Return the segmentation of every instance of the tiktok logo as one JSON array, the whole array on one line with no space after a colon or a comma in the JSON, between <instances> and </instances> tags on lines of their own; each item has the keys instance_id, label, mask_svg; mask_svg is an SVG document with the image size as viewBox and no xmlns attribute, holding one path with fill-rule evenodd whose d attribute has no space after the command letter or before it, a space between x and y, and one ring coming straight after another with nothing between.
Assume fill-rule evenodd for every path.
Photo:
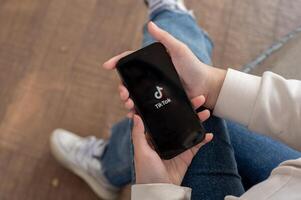
<instances>
[{"instance_id":1,"label":"tiktok logo","mask_svg":"<svg viewBox=\"0 0 301 200\"><path fill-rule=\"evenodd\" d=\"M160 100L160 101L154 104L155 109L160 110L158 109L162 109L165 105L166 106L172 102L173 101L169 98L166 98L162 100L163 95L162 93L163 87L157 86L156 87L156 92L154 94L155 98L159 100Z\"/></svg>"},{"instance_id":2,"label":"tiktok logo","mask_svg":"<svg viewBox=\"0 0 301 200\"><path fill-rule=\"evenodd\" d=\"M157 90L154 94L155 98L157 99L161 99L163 96L162 92L163 88L158 86L156 86L156 90Z\"/></svg>"}]
</instances>

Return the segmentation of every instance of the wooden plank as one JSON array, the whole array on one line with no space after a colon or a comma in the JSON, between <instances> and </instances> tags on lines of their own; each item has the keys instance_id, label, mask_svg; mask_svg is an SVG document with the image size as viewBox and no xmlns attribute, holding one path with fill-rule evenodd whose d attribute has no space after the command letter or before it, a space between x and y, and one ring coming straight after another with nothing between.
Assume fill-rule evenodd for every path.
<instances>
[{"instance_id":1,"label":"wooden plank","mask_svg":"<svg viewBox=\"0 0 301 200\"><path fill-rule=\"evenodd\" d=\"M85 183L71 173L61 167L50 155L48 142L51 131L58 127L66 128L83 136L88 135L95 135L105 138L109 138L109 128L118 120L125 116L126 112L123 108L116 91L119 81L115 73L108 73L100 67L105 60L123 51L139 48L142 38L142 26L148 16L143 1L127 0L106 1L102 0L51 0L0 0L0 140L0 168L1 172L0 199L33 199L97 199ZM276 39L299 25L301 15L298 11L301 1L270 0L266 1L254 0L241 1L237 0L187 0L188 6L194 9L199 23L209 32L215 43L213 59L216 66L233 66L238 68L256 55ZM129 188L126 188L121 195L121 199L129 199ZM51 183L56 178L60 184L55 188Z\"/></svg>"},{"instance_id":2,"label":"wooden plank","mask_svg":"<svg viewBox=\"0 0 301 200\"><path fill-rule=\"evenodd\" d=\"M202 27L209 32L215 44L215 48L213 54L213 60L215 65L223 68L232 67L240 69L242 65L246 64L254 58L261 52L271 45L276 39L293 30L300 25L301 15L298 9L301 5L301 1L299 0L294 1L274 0L261 1L259 0L249 0L245 1L235 0L220 0L204 1L190 0L188 3L191 8L194 9L198 20Z\"/></svg>"}]
</instances>

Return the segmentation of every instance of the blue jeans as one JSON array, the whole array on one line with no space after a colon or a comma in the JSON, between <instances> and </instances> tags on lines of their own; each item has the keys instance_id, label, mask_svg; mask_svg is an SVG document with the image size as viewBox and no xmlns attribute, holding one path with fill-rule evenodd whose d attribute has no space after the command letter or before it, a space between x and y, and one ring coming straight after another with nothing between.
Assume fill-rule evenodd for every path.
<instances>
[{"instance_id":1,"label":"blue jeans","mask_svg":"<svg viewBox=\"0 0 301 200\"><path fill-rule=\"evenodd\" d=\"M201 148L193 160L183 180L182 185L192 188L192 199L213 200L223 199L227 195L240 196L248 188L267 178L272 170L283 161L296 158L301 157L301 153L269 138L252 133L245 128L233 122L226 121L222 119L212 116L204 124L207 131L215 134L213 141ZM133 155L131 143L131 130L132 122L128 118L114 125L112 129L112 134L107 147L101 159L105 175L111 184L117 187L121 187L129 183L134 180L133 165ZM185 43L203 63L211 64L211 53L213 45L206 33L199 27L193 17L184 12L165 10L161 10L151 16L151 20L178 39ZM143 46L150 44L150 43L155 42L144 27L144 35Z\"/></svg>"}]
</instances>

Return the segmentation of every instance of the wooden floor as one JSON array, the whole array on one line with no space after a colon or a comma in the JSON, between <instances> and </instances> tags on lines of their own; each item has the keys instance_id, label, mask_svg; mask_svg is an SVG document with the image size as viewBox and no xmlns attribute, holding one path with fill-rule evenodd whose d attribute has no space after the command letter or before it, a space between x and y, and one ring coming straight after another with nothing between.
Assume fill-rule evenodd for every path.
<instances>
[{"instance_id":1,"label":"wooden floor","mask_svg":"<svg viewBox=\"0 0 301 200\"><path fill-rule=\"evenodd\" d=\"M104 72L100 67L105 60L116 54L126 50L139 48L142 37L141 33L142 25L147 18L147 11L142 1L132 0L50 0L0 0L0 200L46 200L50 199L63 200L97 199L84 182L60 166L50 155L48 142L51 131L57 127L61 127L75 132L83 136L92 134L106 138L109 137L109 127L124 116L125 112L120 103L116 90L118 83L117 74ZM209 32L215 43L215 48L213 57L214 65L222 67L232 66L238 68L253 58L278 38L300 25L301 17L300 7L301 0L288 1L284 0L187 0L187 5L194 10L199 23ZM127 189L122 194L122 199L129 199L129 193Z\"/></svg>"}]
</instances>

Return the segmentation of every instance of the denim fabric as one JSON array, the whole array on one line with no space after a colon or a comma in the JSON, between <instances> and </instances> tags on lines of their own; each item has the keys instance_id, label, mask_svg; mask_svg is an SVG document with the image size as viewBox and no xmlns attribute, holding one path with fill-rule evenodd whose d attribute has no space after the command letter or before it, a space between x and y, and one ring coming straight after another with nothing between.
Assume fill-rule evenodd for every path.
<instances>
[{"instance_id":1,"label":"denim fabric","mask_svg":"<svg viewBox=\"0 0 301 200\"><path fill-rule=\"evenodd\" d=\"M227 195L239 196L245 192L238 172L234 155L234 151L230 141L225 121L216 117L210 117L204 124L207 131L214 133L214 139L208 144L201 148L193 160L184 178L182 185L192 188L192 199L213 200L222 200Z\"/></svg>"},{"instance_id":2,"label":"denim fabric","mask_svg":"<svg viewBox=\"0 0 301 200\"><path fill-rule=\"evenodd\" d=\"M162 10L159 12L154 13L150 19L152 21L157 25L163 29L168 32L176 38L186 44L195 54L201 61L209 65L211 64L211 54L213 46L212 42L205 31L200 28L197 24L194 18L188 13L181 11L176 12L168 10ZM143 42L143 47L155 42L155 41L150 35L147 30L146 24L143 29L143 35L144 33Z\"/></svg>"},{"instance_id":3,"label":"denim fabric","mask_svg":"<svg viewBox=\"0 0 301 200\"><path fill-rule=\"evenodd\" d=\"M103 154L100 159L102 164L102 171L108 180L111 184L117 187L122 187L131 182L132 178L132 173L134 172L133 167L133 151L131 139L132 120L126 118L118 123L112 127L111 132L111 137Z\"/></svg>"},{"instance_id":4,"label":"denim fabric","mask_svg":"<svg viewBox=\"0 0 301 200\"><path fill-rule=\"evenodd\" d=\"M301 157L301 153L279 142L265 136L255 133L251 132L245 127L231 121L227 121L228 132L229 132L231 142L233 146L235 154L235 158L237 162L239 173L242 178L243 185L246 190L256 184L265 180L270 174L270 172L282 162L287 160L296 159Z\"/></svg>"},{"instance_id":5,"label":"denim fabric","mask_svg":"<svg viewBox=\"0 0 301 200\"><path fill-rule=\"evenodd\" d=\"M284 145L268 138L251 132L243 127L232 122L227 122L216 117L210 117L204 124L207 131L215 133L213 141L201 148L193 160L184 178L182 185L192 188L192 199L213 200L223 199L227 195L231 195L240 196L244 191L244 186L249 187L263 180L270 174L271 170L284 160L300 157L300 153L295 151ZM117 187L121 187L129 183L134 180L133 160L133 156L131 140L131 120L125 119L112 127L112 135L107 146L106 150L101 159L104 173L110 183ZM199 27L194 19L190 14L178 11L160 10L160 12L155 13L151 16L151 20L178 39L185 43L203 63L211 64L211 53L213 45L205 32ZM143 47L154 42L144 26L144 34ZM278 157L270 151L277 152ZM240 173L244 182L241 182Z\"/></svg>"}]
</instances>

